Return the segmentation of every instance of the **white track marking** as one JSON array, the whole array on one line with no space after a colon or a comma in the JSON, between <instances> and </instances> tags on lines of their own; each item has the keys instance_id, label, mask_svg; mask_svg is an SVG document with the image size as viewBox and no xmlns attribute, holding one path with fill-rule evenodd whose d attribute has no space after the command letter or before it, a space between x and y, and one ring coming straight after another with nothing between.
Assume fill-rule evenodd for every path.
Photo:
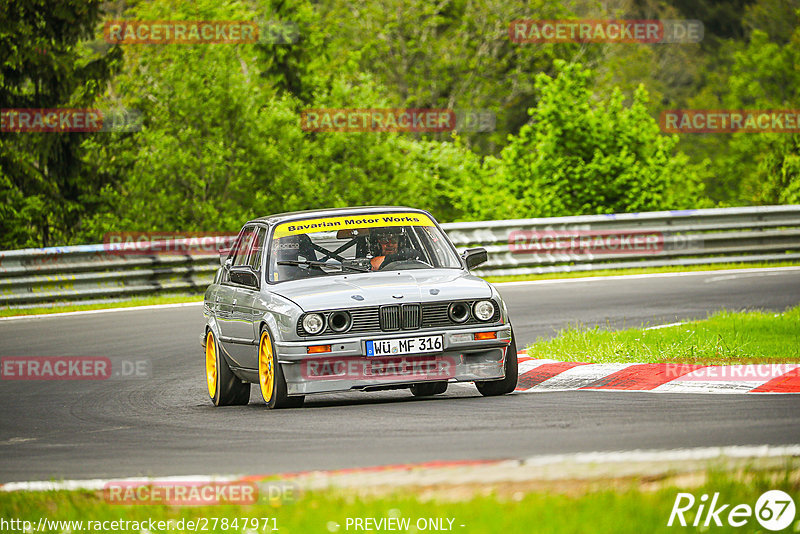
<instances>
[{"instance_id":1,"label":"white track marking","mask_svg":"<svg viewBox=\"0 0 800 534\"><path fill-rule=\"evenodd\" d=\"M523 361L518 364L519 374L522 374L530 371L542 365L553 363L562 363L556 360L539 359L537 360L529 360Z\"/></svg>"},{"instance_id":2,"label":"white track marking","mask_svg":"<svg viewBox=\"0 0 800 534\"><path fill-rule=\"evenodd\" d=\"M570 454L535 456L522 461L527 465L543 465L566 462L591 464L596 463L643 462L677 461L684 460L706 460L718 458L761 458L800 455L800 445L776 446L762 445L754 446L704 447L697 448L662 450L643 450L639 449L627 451L595 452Z\"/></svg>"},{"instance_id":3,"label":"white track marking","mask_svg":"<svg viewBox=\"0 0 800 534\"><path fill-rule=\"evenodd\" d=\"M547 478L540 468L552 466L556 469L548 477L563 477L563 472L570 472L576 465L589 466L589 472L584 467L582 472L590 476L600 466L611 464L626 464L631 474L641 471L644 466L663 465L667 462L686 461L709 461L719 459L740 459L796 457L800 455L800 445L773 446L765 445L707 447L658 450L601 451L578 453L541 455L520 459L509 459L463 465L451 465L433 466L422 464L408 464L375 472L370 468L341 471L319 471L279 477L284 482L296 481L304 486L323 489L333 487L356 487L360 489L369 486L390 485L394 487L426 483L451 484L508 480L532 480ZM219 476L197 475L175 477L106 479L15 482L0 485L0 491L18 491L101 490L109 483L131 482L154 483L199 482L231 482L242 479L240 475ZM275 479L275 473L247 478L251 480L270 477Z\"/></svg>"},{"instance_id":4,"label":"white track marking","mask_svg":"<svg viewBox=\"0 0 800 534\"><path fill-rule=\"evenodd\" d=\"M698 381L694 382L673 382L664 384L651 390L658 393L697 393L718 394L722 393L726 394L747 393L764 384L764 381L747 382L739 381L709 381L707 382Z\"/></svg>"},{"instance_id":5,"label":"white track marking","mask_svg":"<svg viewBox=\"0 0 800 534\"><path fill-rule=\"evenodd\" d=\"M579 365L556 375L525 391L526 392L546 390L550 391L557 390L574 390L591 384L609 375L631 366L632 364L589 364L587 365Z\"/></svg>"},{"instance_id":6,"label":"white track marking","mask_svg":"<svg viewBox=\"0 0 800 534\"><path fill-rule=\"evenodd\" d=\"M651 389L625 389L603 388L594 391L617 392L688 393L748 393L770 381L798 368L800 364L755 364L750 365L707 366L688 373ZM532 393L550 391L574 391L590 385L614 373L632 366L643 364L631 363L629 364L583 364L564 371L530 388L516 391L516 393ZM554 360L531 360L519 363L520 375L547 363L561 363ZM756 394L793 394L797 392L760 392ZM642 369L643 374L648 369Z\"/></svg>"},{"instance_id":7,"label":"white track marking","mask_svg":"<svg viewBox=\"0 0 800 534\"><path fill-rule=\"evenodd\" d=\"M12 482L0 485L0 491L54 491L83 489L93 491L102 490L108 484L112 482L117 483L178 483L182 482L193 483L231 482L241 478L234 476L219 476L197 475L195 476L172 476L152 478L136 477L112 479L68 480L60 481L46 481Z\"/></svg>"},{"instance_id":8,"label":"white track marking","mask_svg":"<svg viewBox=\"0 0 800 534\"><path fill-rule=\"evenodd\" d=\"M712 366L693 371L657 387L652 391L675 393L746 393L776 378L782 376L800 366L796 364L757 364L749 365Z\"/></svg>"},{"instance_id":9,"label":"white track marking","mask_svg":"<svg viewBox=\"0 0 800 534\"><path fill-rule=\"evenodd\" d=\"M624 280L658 278L680 277L687 276L699 276L717 274L736 274L759 273L776 273L800 271L800 266L790 266L788 267L777 267L736 269L701 271L674 272L637 274L625 275L601 276L574 278L505 282L492 282L493 285L500 285L504 287L510 286L543 285L565 283L575 283L596 282L604 280Z\"/></svg>"},{"instance_id":10,"label":"white track marking","mask_svg":"<svg viewBox=\"0 0 800 534\"><path fill-rule=\"evenodd\" d=\"M688 324L690 323L680 322L675 322L677 323L672 323L668 324L658 325L645 328L642 330L656 330L660 329L673 327L678 326L680 326L684 324Z\"/></svg>"},{"instance_id":11,"label":"white track marking","mask_svg":"<svg viewBox=\"0 0 800 534\"><path fill-rule=\"evenodd\" d=\"M55 313L49 314L27 315L4 317L0 317L0 321L31 319L31 320L73 316L90 315L104 313L134 311L153 310L175 308L197 306L203 306L203 301L198 302L191 302L140 306L111 308L103 309Z\"/></svg>"}]
</instances>

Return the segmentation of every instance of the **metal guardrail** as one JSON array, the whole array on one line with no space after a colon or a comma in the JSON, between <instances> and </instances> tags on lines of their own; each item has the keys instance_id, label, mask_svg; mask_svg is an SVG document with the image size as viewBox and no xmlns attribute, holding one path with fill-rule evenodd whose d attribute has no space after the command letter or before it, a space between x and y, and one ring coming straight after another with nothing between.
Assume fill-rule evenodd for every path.
<instances>
[{"instance_id":1,"label":"metal guardrail","mask_svg":"<svg viewBox=\"0 0 800 534\"><path fill-rule=\"evenodd\" d=\"M617 269L740 262L796 261L800 259L800 205L705 209L495 221L479 223L451 223L443 226L457 247L484 246L489 253L489 261L475 272L481 276L502 276ZM601 253L592 248L571 247L559 248L551 245L557 239L544 239L549 235L560 236L562 242L577 233L590 239L594 236L637 235L657 237L656 246L646 250L605 248Z\"/></svg>"},{"instance_id":2,"label":"metal guardrail","mask_svg":"<svg viewBox=\"0 0 800 534\"><path fill-rule=\"evenodd\" d=\"M481 246L487 248L489 260L474 272L482 277L666 266L745 262L800 261L800 205L710 209L456 223L441 225L458 248ZM107 299L124 296L173 292L202 292L211 281L219 263L218 255L165 255L119 254L103 244L16 250L0 252L0 306L31 304L88 299Z\"/></svg>"}]
</instances>

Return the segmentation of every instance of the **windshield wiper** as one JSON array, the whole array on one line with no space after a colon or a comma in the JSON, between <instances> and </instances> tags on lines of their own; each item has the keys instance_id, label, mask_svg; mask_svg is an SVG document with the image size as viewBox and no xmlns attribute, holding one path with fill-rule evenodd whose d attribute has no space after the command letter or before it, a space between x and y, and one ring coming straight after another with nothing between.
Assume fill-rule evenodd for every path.
<instances>
[{"instance_id":1,"label":"windshield wiper","mask_svg":"<svg viewBox=\"0 0 800 534\"><path fill-rule=\"evenodd\" d=\"M341 264L342 263L334 264L325 262L308 260L282 260L277 262L278 265L293 265L297 266L301 265L305 265L318 268L324 272L328 272L323 268L339 268L340 271L346 269L357 272L370 272L370 269Z\"/></svg>"}]
</instances>

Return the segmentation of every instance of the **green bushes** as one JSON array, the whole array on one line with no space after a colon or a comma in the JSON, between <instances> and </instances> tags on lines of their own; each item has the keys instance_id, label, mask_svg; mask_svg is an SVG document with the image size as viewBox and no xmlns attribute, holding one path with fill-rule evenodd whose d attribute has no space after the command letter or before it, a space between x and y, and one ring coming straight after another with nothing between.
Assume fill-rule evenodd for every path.
<instances>
[{"instance_id":1,"label":"green bushes","mask_svg":"<svg viewBox=\"0 0 800 534\"><path fill-rule=\"evenodd\" d=\"M714 95L724 94L724 105L789 107L796 99L796 30L774 43L761 30L764 9L751 13L752 42L709 40L708 50L642 45L519 44L508 41L507 23L534 11L544 17L573 17L558 1L472 3L455 0L439 9L422 3L417 11L395 1L393 9L336 1L323 6L304 0L275 3L269 0L127 2L113 8L119 12L102 14L99 0L69 0L62 11L48 14L43 0L11 0L2 8L9 17L24 12L33 15L0 34L0 47L11 51L0 77L1 107L90 107L139 110L143 120L140 132L59 133L0 133L0 248L98 242L107 231L234 231L249 217L290 210L365 204L404 204L428 209L444 221L628 212L713 206L711 198L731 203L798 202L798 137L780 134L722 134L688 139L662 135L654 118L665 101L695 91L694 105L714 107ZM497 116L496 132L396 133L318 133L302 130L299 117L307 108L398 108L490 108ZM110 46L101 38L103 21L113 18L145 20L275 20L297 24L297 41L288 44L179 44ZM734 51L726 62L700 64L719 50ZM704 81L692 76L703 66L713 71ZM665 18L677 18L676 6L662 6ZM649 102L648 86L660 103Z\"/></svg>"}]
</instances>

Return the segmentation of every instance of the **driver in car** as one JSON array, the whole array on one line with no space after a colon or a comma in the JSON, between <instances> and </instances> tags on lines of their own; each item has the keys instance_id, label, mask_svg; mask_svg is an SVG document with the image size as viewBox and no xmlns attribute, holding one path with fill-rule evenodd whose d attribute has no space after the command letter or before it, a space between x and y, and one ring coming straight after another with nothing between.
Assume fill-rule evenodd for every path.
<instances>
[{"instance_id":1,"label":"driver in car","mask_svg":"<svg viewBox=\"0 0 800 534\"><path fill-rule=\"evenodd\" d=\"M407 248L400 249L400 245L401 235L395 229L383 229L375 232L375 238L380 248L380 254L370 259L371 266L373 271L377 271L383 266L396 261L418 259L420 254L415 250Z\"/></svg>"}]
</instances>

